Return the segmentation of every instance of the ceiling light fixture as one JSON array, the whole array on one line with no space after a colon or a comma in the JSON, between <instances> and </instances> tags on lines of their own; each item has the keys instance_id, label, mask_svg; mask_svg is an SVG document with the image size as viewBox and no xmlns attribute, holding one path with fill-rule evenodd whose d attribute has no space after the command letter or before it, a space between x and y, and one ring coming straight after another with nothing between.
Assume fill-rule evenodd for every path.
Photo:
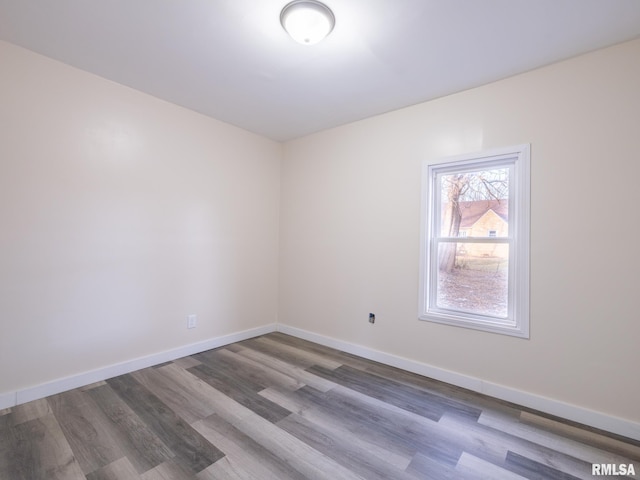
<instances>
[{"instance_id":1,"label":"ceiling light fixture","mask_svg":"<svg viewBox=\"0 0 640 480\"><path fill-rule=\"evenodd\" d=\"M286 5L283 9L280 16L280 20L283 27L292 38L299 43L306 45L312 45L318 43L328 35L332 30L335 24L335 18L331 10L321 2L313 0L294 0Z\"/></svg>"}]
</instances>

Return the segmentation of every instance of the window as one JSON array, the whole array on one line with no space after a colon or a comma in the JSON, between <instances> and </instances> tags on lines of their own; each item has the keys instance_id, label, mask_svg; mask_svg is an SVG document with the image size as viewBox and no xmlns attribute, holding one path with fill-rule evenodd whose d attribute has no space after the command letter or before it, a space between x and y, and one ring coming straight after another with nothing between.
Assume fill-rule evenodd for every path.
<instances>
[{"instance_id":1,"label":"window","mask_svg":"<svg viewBox=\"0 0 640 480\"><path fill-rule=\"evenodd\" d=\"M529 144L424 163L423 172L421 264L419 319L528 338L529 328Z\"/></svg>"}]
</instances>

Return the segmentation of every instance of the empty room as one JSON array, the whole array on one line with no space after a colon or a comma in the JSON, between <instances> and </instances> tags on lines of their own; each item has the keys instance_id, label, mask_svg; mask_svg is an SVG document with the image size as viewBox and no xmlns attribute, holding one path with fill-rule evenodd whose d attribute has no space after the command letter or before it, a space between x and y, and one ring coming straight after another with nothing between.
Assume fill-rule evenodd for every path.
<instances>
[{"instance_id":1,"label":"empty room","mask_svg":"<svg viewBox=\"0 0 640 480\"><path fill-rule=\"evenodd\" d=\"M640 189L640 3L636 0L116 0L0 0L0 480L542 479L640 478L640 257L638 253Z\"/></svg>"}]
</instances>

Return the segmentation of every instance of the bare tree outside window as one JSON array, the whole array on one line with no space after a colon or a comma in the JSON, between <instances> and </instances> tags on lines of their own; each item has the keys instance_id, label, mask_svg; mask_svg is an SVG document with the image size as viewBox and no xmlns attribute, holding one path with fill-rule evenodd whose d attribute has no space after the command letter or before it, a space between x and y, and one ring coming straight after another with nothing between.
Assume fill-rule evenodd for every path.
<instances>
[{"instance_id":1,"label":"bare tree outside window","mask_svg":"<svg viewBox=\"0 0 640 480\"><path fill-rule=\"evenodd\" d=\"M507 317L508 279L508 244L444 242L439 245L438 256L438 291L437 302L439 307L459 310L500 317ZM440 236L452 238L492 238L508 236L509 168L498 168L469 172L459 172L439 175L442 208Z\"/></svg>"}]
</instances>

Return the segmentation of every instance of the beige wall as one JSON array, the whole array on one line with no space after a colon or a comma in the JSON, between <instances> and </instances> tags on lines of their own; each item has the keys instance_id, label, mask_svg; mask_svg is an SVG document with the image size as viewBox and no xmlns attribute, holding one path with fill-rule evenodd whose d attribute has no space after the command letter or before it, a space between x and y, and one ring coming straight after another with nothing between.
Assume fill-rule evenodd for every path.
<instances>
[{"instance_id":1,"label":"beige wall","mask_svg":"<svg viewBox=\"0 0 640 480\"><path fill-rule=\"evenodd\" d=\"M640 327L638 301L640 262L632 237L640 232L634 213L640 201L638 138L640 127L640 40L606 49L476 89L323 132L285 145L282 181L280 287L279 319L281 323L588 409L640 422ZM421 162L426 159L531 142L532 187L531 228L531 334L530 340L417 321ZM606 219L600 228L587 228L594 219ZM368 324L368 312L377 313L376 325ZM612 238L612 231L629 236L625 239Z\"/></svg>"},{"instance_id":2,"label":"beige wall","mask_svg":"<svg viewBox=\"0 0 640 480\"><path fill-rule=\"evenodd\" d=\"M0 41L0 394L277 321L277 258L281 145ZM186 314L198 314L198 328L186 330Z\"/></svg>"}]
</instances>

